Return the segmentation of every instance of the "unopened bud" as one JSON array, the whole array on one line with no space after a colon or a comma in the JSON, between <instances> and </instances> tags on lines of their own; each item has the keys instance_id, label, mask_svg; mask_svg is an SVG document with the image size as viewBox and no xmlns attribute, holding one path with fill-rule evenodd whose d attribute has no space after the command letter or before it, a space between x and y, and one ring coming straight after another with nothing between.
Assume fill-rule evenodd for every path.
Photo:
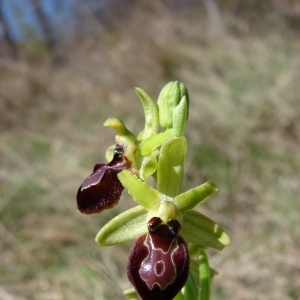
<instances>
[{"instance_id":1,"label":"unopened bud","mask_svg":"<svg viewBox=\"0 0 300 300\"><path fill-rule=\"evenodd\" d=\"M158 99L159 115L160 125L164 128L168 129L173 127L173 111L175 107L179 104L183 96L185 96L187 101L187 109L189 102L189 97L187 89L183 83L179 83L178 81L173 81L175 82L170 82L166 85L164 87L160 93ZM188 112L187 115L188 117Z\"/></svg>"}]
</instances>

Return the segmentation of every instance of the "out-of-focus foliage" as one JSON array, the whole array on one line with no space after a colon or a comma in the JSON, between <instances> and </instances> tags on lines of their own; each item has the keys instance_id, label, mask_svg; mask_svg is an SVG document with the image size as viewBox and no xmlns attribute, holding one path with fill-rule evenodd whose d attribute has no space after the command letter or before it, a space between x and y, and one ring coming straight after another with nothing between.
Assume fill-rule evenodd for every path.
<instances>
[{"instance_id":1,"label":"out-of-focus foliage","mask_svg":"<svg viewBox=\"0 0 300 300\"><path fill-rule=\"evenodd\" d=\"M124 195L119 206L100 215L87 217L76 212L76 192L83 179L90 174L95 160L104 161L104 150L114 142L114 133L101 125L109 117L121 117L134 134L143 126L142 108L133 88L137 86L143 87L153 99L157 99L157 93L170 79L186 83L190 96L190 114L186 129L189 148L187 156L185 190L211 179L216 180L219 190L209 202L201 204L201 212L213 219L221 220L220 224L232 238L232 244L216 256L214 251L208 253L212 268L218 269L219 274L215 276L212 299L298 299L300 287L299 274L299 171L300 115L299 98L300 90L299 27L297 23L298 1L264 1L269 9L256 8L260 1L210 1L218 6L208 6L206 1L165 1L125 1L123 6L114 5L116 15L107 21L109 26L94 17L78 18L83 30L65 36L51 51L41 39L29 39L16 46L17 57L13 58L5 41L1 41L0 74L0 271L0 299L121 299L121 291L129 287L124 270L130 245L101 250L93 241L95 228L100 227L120 211L136 205ZM219 22L211 22L217 14Z\"/></svg>"}]
</instances>

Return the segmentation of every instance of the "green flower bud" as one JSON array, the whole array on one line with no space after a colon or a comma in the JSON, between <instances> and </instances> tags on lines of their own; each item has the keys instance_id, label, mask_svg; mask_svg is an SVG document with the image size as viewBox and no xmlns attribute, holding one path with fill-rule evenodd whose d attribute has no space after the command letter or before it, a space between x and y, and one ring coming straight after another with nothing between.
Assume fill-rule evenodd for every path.
<instances>
[{"instance_id":1,"label":"green flower bud","mask_svg":"<svg viewBox=\"0 0 300 300\"><path fill-rule=\"evenodd\" d=\"M159 115L160 125L164 128L168 128L168 129L173 127L173 112L174 108L178 105L183 97L185 95L187 103L187 109L189 102L189 97L187 89L183 83L179 83L178 81L173 81L175 82L170 82L166 85L164 87L160 93L158 99ZM188 111L187 116L188 118Z\"/></svg>"}]
</instances>

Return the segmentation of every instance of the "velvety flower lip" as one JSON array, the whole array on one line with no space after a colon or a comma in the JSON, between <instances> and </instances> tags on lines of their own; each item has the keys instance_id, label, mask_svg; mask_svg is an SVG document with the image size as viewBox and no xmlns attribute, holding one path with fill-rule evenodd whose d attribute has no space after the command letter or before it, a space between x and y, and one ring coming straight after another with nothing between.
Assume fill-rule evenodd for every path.
<instances>
[{"instance_id":1,"label":"velvety flower lip","mask_svg":"<svg viewBox=\"0 0 300 300\"><path fill-rule=\"evenodd\" d=\"M178 234L181 228L180 223L176 220L171 220L165 225L160 218L154 217L148 221L148 233L137 238L131 249L127 267L127 274L130 281L132 283L140 297L144 300L159 299L170 300L174 298L184 285L188 277L189 271L189 256L187 246L185 242Z\"/></svg>"},{"instance_id":2,"label":"velvety flower lip","mask_svg":"<svg viewBox=\"0 0 300 300\"><path fill-rule=\"evenodd\" d=\"M124 188L117 177L117 174L123 170L130 168L131 164L123 154L124 152L124 146L117 144L114 150L114 155L112 160L109 164L97 163L94 167L93 173L88 177L84 181L78 190L77 197L77 207L80 212L86 214L98 213L106 209L114 207L118 202Z\"/></svg>"}]
</instances>

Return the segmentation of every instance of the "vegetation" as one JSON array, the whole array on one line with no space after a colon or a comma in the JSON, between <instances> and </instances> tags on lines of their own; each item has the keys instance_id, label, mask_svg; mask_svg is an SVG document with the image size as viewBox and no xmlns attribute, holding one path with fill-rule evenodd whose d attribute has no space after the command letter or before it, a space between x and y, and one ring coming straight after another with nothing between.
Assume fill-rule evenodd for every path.
<instances>
[{"instance_id":1,"label":"vegetation","mask_svg":"<svg viewBox=\"0 0 300 300\"><path fill-rule=\"evenodd\" d=\"M1 249L0 274L0 298L17 300L70 299L122 299L122 290L130 287L124 271L131 243L103 249L93 242L95 231L118 213L134 205L133 200L124 192L118 206L99 215L86 216L76 212L76 192L84 176L90 175L95 161L104 161L103 152L115 141L102 124L113 112L124 121L129 129L136 134L143 125L142 110L133 89L134 85L142 87L156 100L158 91L170 80L178 80L185 83L192 99L186 132L190 147L187 155L184 191L214 178L220 190L199 208L200 212L219 222L233 242L221 252L208 251L210 265L220 273L213 280L212 299L296 299L300 298L299 263L299 173L300 109L298 96L300 92L299 56L300 44L296 27L291 28L280 22L276 28L264 23L254 30L251 23L244 23L234 15L224 14L225 32L210 34L207 19L196 9L191 13L173 14L164 6L154 6L149 11L136 6L120 28L109 30L104 35L84 39L65 48L63 64L52 64L48 55L36 56L39 48L26 45L27 49L18 60L0 58L0 245Z\"/></svg>"}]
</instances>

